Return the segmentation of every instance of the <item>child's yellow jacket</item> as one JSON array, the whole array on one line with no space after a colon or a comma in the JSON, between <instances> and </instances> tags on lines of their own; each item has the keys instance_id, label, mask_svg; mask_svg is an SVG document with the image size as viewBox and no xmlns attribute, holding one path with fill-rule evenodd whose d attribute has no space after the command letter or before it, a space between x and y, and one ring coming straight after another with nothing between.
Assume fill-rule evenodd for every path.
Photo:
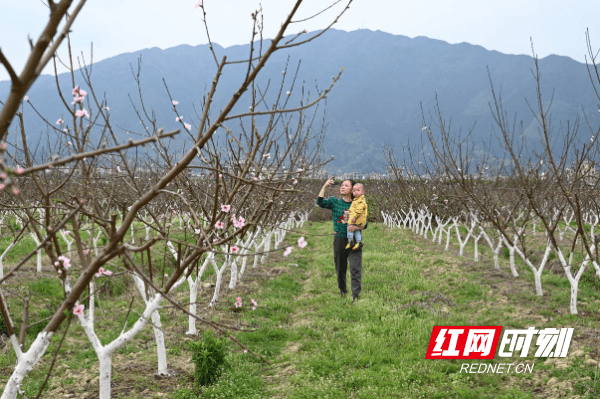
<instances>
[{"instance_id":1,"label":"child's yellow jacket","mask_svg":"<svg viewBox=\"0 0 600 399\"><path fill-rule=\"evenodd\" d=\"M368 209L366 201L363 194L360 196L354 198L351 205L349 209L349 217L348 224L353 224L358 225L362 227L366 224L366 220L368 213ZM356 219L354 222L352 221L355 217Z\"/></svg>"}]
</instances>

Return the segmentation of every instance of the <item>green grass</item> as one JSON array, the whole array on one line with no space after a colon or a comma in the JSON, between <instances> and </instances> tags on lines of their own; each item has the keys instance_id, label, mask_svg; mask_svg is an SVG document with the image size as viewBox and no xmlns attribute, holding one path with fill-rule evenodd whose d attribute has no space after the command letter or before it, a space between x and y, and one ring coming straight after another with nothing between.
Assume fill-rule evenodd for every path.
<instances>
[{"instance_id":1,"label":"green grass","mask_svg":"<svg viewBox=\"0 0 600 399\"><path fill-rule=\"evenodd\" d=\"M303 230L309 245L303 249L296 248L287 259L276 253L267 260L266 270L278 271L254 288L244 288L248 274L233 291L222 290L219 311L211 311L209 318L244 327L250 331L235 333L238 340L273 364L269 365L229 343L228 368L213 386L196 389L189 376L184 375L160 385L152 378L151 372L116 373L119 361L113 364L114 384L134 384L138 392L116 397L146 397L139 392L148 389L155 393L167 393L171 399L216 398L526 398L546 397L554 392L547 382L553 377L569 384L563 391L567 394L594 399L600 390L600 369L584 364L585 357L569 357L564 369L530 357L527 361L536 363L533 374L460 374L461 360L424 360L433 325L501 325L515 328L576 327L571 352L577 347L596 360L600 354L591 340L600 308L600 282L588 269L580 283L580 316L568 315L569 285L563 274L546 271L542 274L543 297L535 296L532 274L517 256L516 261L520 276L514 280L510 275L506 259L500 258L502 273L494 273L489 246L480 240L479 252L483 260L478 263L472 261L473 248L470 242L465 249L465 257L458 257L458 245L453 237L451 251L443 251L445 238L439 247L407 230L392 230L372 222L364 236L363 276L361 298L357 303L339 296L331 247L331 223L307 223ZM100 291L100 303L105 313L96 317L97 331L103 343L113 339L123 326L129 303L130 279L111 279ZM60 370L55 373L50 383L72 386L82 373L88 373L98 360L77 323L71 326L70 337L61 350L60 364L64 363L75 372L75 380L60 378ZM167 335L168 359L189 357L181 327L188 319L172 309L163 309L160 316ZM136 356L152 370L156 358L151 327L147 326L137 337L116 353L124 359ZM62 288L55 278L29 280L25 286L34 301L53 303L63 299ZM36 396L46 369L35 368L23 385L28 396ZM0 370L11 371L16 359L10 350L0 356ZM158 270L172 271L172 259L152 254ZM37 307L30 317L34 320L44 319L53 307ZM132 325L144 307L137 298L127 324ZM187 299L187 283L176 293L183 304ZM294 244L301 235L289 233L285 246ZM243 296L243 309L233 308L234 297ZM214 281L214 273L209 266L202 281ZM59 337L53 341L44 359L52 357ZM12 297L11 308L19 315L20 302ZM497 360L493 363L520 362L518 358ZM250 297L260 304L256 310L251 309ZM30 342L36 335L29 333L26 342ZM254 272L251 261L246 273Z\"/></svg>"},{"instance_id":2,"label":"green grass","mask_svg":"<svg viewBox=\"0 0 600 399\"><path fill-rule=\"evenodd\" d=\"M331 250L331 239L307 235L309 246L302 254L303 264L267 284L261 294L266 306L250 315L242 314L242 319L262 326L257 332L238 334L242 340L262 354L276 359L276 370L265 368L267 381L278 376L279 369L290 370L283 384L266 383L269 389L267 397L304 398L530 398L537 397L534 389L546 389L540 376L551 371L560 380L573 381L572 390L581 396L594 397L590 389L600 390L600 380L593 367L579 368L581 361L575 360L565 371L550 367L533 374L459 374L461 361L433 361L424 359L433 325L500 325L520 327L584 326L587 319L568 315L559 316L554 309L568 310L568 283L565 278L549 273L544 274L544 283L552 294L541 298L534 296L532 276L521 267L518 293L508 297L506 306L494 307L497 294L487 292L493 283L483 270L465 266L472 253L472 246L467 246L467 258L458 258L454 252L443 252L441 248L417 237L407 230L392 230L373 224L365 234L365 244L361 300L355 303L338 295ZM553 314L553 322L542 323L519 312L524 307L532 308L532 314L542 310ZM598 295L597 281L590 277L582 291L583 296L594 298ZM306 228L309 233L322 235L330 231L330 223L313 223ZM493 362L519 362L518 358L497 360ZM292 284L294 280L303 286L301 292ZM491 270L491 258L482 262ZM529 358L539 366L544 360ZM475 314L479 306L485 310ZM480 253L487 251L480 245ZM445 268L449 263L457 266ZM510 285L513 278L507 276Z\"/></svg>"}]
</instances>

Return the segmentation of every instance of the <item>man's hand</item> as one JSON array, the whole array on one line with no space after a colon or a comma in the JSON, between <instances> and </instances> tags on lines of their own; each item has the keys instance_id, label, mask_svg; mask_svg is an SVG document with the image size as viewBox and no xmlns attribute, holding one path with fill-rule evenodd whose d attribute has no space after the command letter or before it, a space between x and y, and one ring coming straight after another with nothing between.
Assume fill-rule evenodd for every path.
<instances>
[{"instance_id":1,"label":"man's hand","mask_svg":"<svg viewBox=\"0 0 600 399\"><path fill-rule=\"evenodd\" d=\"M351 221L351 223L355 223L356 222L356 218L353 218Z\"/></svg>"},{"instance_id":2,"label":"man's hand","mask_svg":"<svg viewBox=\"0 0 600 399\"><path fill-rule=\"evenodd\" d=\"M334 180L333 177L330 177L325 183L324 187L330 187L334 184Z\"/></svg>"}]
</instances>

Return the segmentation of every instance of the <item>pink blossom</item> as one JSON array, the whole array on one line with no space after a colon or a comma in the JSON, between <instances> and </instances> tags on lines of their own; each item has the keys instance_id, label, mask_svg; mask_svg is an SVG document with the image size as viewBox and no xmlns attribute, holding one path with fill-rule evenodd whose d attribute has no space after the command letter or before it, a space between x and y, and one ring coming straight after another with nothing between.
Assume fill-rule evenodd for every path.
<instances>
[{"instance_id":1,"label":"pink blossom","mask_svg":"<svg viewBox=\"0 0 600 399\"><path fill-rule=\"evenodd\" d=\"M119 166L116 167L118 168L116 168L118 172L121 172L121 170Z\"/></svg>"},{"instance_id":2,"label":"pink blossom","mask_svg":"<svg viewBox=\"0 0 600 399\"><path fill-rule=\"evenodd\" d=\"M1 145L0 143L0 147L1 149L5 149L7 148L7 144L6 143L2 143Z\"/></svg>"},{"instance_id":3,"label":"pink blossom","mask_svg":"<svg viewBox=\"0 0 600 399\"><path fill-rule=\"evenodd\" d=\"M97 273L95 273L95 277L100 277L104 272L105 271L103 267L101 267L99 268Z\"/></svg>"},{"instance_id":4,"label":"pink blossom","mask_svg":"<svg viewBox=\"0 0 600 399\"><path fill-rule=\"evenodd\" d=\"M89 254L90 250L91 249L85 249L84 252L85 254Z\"/></svg>"},{"instance_id":5,"label":"pink blossom","mask_svg":"<svg viewBox=\"0 0 600 399\"><path fill-rule=\"evenodd\" d=\"M298 168L298 172L303 172L304 170L300 168Z\"/></svg>"},{"instance_id":6,"label":"pink blossom","mask_svg":"<svg viewBox=\"0 0 600 399\"><path fill-rule=\"evenodd\" d=\"M266 153L268 154L263 154L263 158L264 157L268 159L270 159L270 153Z\"/></svg>"},{"instance_id":7,"label":"pink blossom","mask_svg":"<svg viewBox=\"0 0 600 399\"><path fill-rule=\"evenodd\" d=\"M177 105L180 103L177 101L173 100L172 103L175 107Z\"/></svg>"},{"instance_id":8,"label":"pink blossom","mask_svg":"<svg viewBox=\"0 0 600 399\"><path fill-rule=\"evenodd\" d=\"M258 181L258 178L256 177L253 178L254 181Z\"/></svg>"},{"instance_id":9,"label":"pink blossom","mask_svg":"<svg viewBox=\"0 0 600 399\"><path fill-rule=\"evenodd\" d=\"M201 7L202 5L202 0L198 0L198 1L194 7L195 8Z\"/></svg>"},{"instance_id":10,"label":"pink blossom","mask_svg":"<svg viewBox=\"0 0 600 399\"><path fill-rule=\"evenodd\" d=\"M6 179L7 176L6 173L1 173L0 176L1 179Z\"/></svg>"},{"instance_id":11,"label":"pink blossom","mask_svg":"<svg viewBox=\"0 0 600 399\"><path fill-rule=\"evenodd\" d=\"M88 117L89 115L87 111L88 110L82 109L84 110L77 110L75 114L76 117Z\"/></svg>"},{"instance_id":12,"label":"pink blossom","mask_svg":"<svg viewBox=\"0 0 600 399\"><path fill-rule=\"evenodd\" d=\"M282 201L280 201L280 205L283 205L285 203Z\"/></svg>"},{"instance_id":13,"label":"pink blossom","mask_svg":"<svg viewBox=\"0 0 600 399\"><path fill-rule=\"evenodd\" d=\"M238 222L242 224L242 227L245 223L245 218L241 217L240 217L238 221Z\"/></svg>"},{"instance_id":14,"label":"pink blossom","mask_svg":"<svg viewBox=\"0 0 600 399\"><path fill-rule=\"evenodd\" d=\"M58 267L59 265L60 267L60 263L57 261L53 263L55 264L54 265Z\"/></svg>"},{"instance_id":15,"label":"pink blossom","mask_svg":"<svg viewBox=\"0 0 600 399\"><path fill-rule=\"evenodd\" d=\"M106 276L110 276L114 273L113 272L109 270L105 270L104 273Z\"/></svg>"},{"instance_id":16,"label":"pink blossom","mask_svg":"<svg viewBox=\"0 0 600 399\"><path fill-rule=\"evenodd\" d=\"M221 211L224 212L229 212L229 211L231 207L230 205L221 205Z\"/></svg>"},{"instance_id":17,"label":"pink blossom","mask_svg":"<svg viewBox=\"0 0 600 399\"><path fill-rule=\"evenodd\" d=\"M239 248L237 246L233 246L232 248L231 246L231 252L234 254L238 252L239 252Z\"/></svg>"},{"instance_id":18,"label":"pink blossom","mask_svg":"<svg viewBox=\"0 0 600 399\"><path fill-rule=\"evenodd\" d=\"M83 316L84 306L85 305L77 304L76 305L73 310L73 314L77 315L80 319Z\"/></svg>"},{"instance_id":19,"label":"pink blossom","mask_svg":"<svg viewBox=\"0 0 600 399\"><path fill-rule=\"evenodd\" d=\"M4 184L0 184L0 190L4 190L5 186Z\"/></svg>"},{"instance_id":20,"label":"pink blossom","mask_svg":"<svg viewBox=\"0 0 600 399\"><path fill-rule=\"evenodd\" d=\"M182 120L182 116L176 117L176 122L180 122Z\"/></svg>"},{"instance_id":21,"label":"pink blossom","mask_svg":"<svg viewBox=\"0 0 600 399\"><path fill-rule=\"evenodd\" d=\"M194 230L196 234L200 234L201 232L201 230L199 229L194 229Z\"/></svg>"},{"instance_id":22,"label":"pink blossom","mask_svg":"<svg viewBox=\"0 0 600 399\"><path fill-rule=\"evenodd\" d=\"M70 259L65 256L62 255L58 257L58 259L63 265L65 269L69 269L71 267L70 260ZM51 230L51 228L48 228L48 230Z\"/></svg>"},{"instance_id":23,"label":"pink blossom","mask_svg":"<svg viewBox=\"0 0 600 399\"><path fill-rule=\"evenodd\" d=\"M289 96L291 93L292 92L288 91L285 93Z\"/></svg>"},{"instance_id":24,"label":"pink blossom","mask_svg":"<svg viewBox=\"0 0 600 399\"><path fill-rule=\"evenodd\" d=\"M219 229L223 229L224 225L224 223L220 221L217 221L215 224L215 228Z\"/></svg>"},{"instance_id":25,"label":"pink blossom","mask_svg":"<svg viewBox=\"0 0 600 399\"><path fill-rule=\"evenodd\" d=\"M25 170L21 167L19 167L16 169L16 173L18 174L22 174L24 171Z\"/></svg>"},{"instance_id":26,"label":"pink blossom","mask_svg":"<svg viewBox=\"0 0 600 399\"><path fill-rule=\"evenodd\" d=\"M247 354L247 350L245 348L243 352L245 354Z\"/></svg>"},{"instance_id":27,"label":"pink blossom","mask_svg":"<svg viewBox=\"0 0 600 399\"><path fill-rule=\"evenodd\" d=\"M189 130L191 129L191 124L185 123L184 122L184 127Z\"/></svg>"},{"instance_id":28,"label":"pink blossom","mask_svg":"<svg viewBox=\"0 0 600 399\"><path fill-rule=\"evenodd\" d=\"M29 100L28 96L25 96L24 99L26 102L29 102Z\"/></svg>"},{"instance_id":29,"label":"pink blossom","mask_svg":"<svg viewBox=\"0 0 600 399\"><path fill-rule=\"evenodd\" d=\"M308 31L306 28L302 33L306 33L304 34L308 33Z\"/></svg>"},{"instance_id":30,"label":"pink blossom","mask_svg":"<svg viewBox=\"0 0 600 399\"><path fill-rule=\"evenodd\" d=\"M294 178L293 180L293 184L297 184L298 182L298 180Z\"/></svg>"},{"instance_id":31,"label":"pink blossom","mask_svg":"<svg viewBox=\"0 0 600 399\"><path fill-rule=\"evenodd\" d=\"M13 191L14 194L17 195L21 192L16 188L14 188Z\"/></svg>"},{"instance_id":32,"label":"pink blossom","mask_svg":"<svg viewBox=\"0 0 600 399\"><path fill-rule=\"evenodd\" d=\"M63 119L61 118L59 118L56 123L58 125L62 124L63 123Z\"/></svg>"},{"instance_id":33,"label":"pink blossom","mask_svg":"<svg viewBox=\"0 0 600 399\"><path fill-rule=\"evenodd\" d=\"M303 248L307 246L307 242L306 242L304 237L301 237L298 241L298 246L301 248Z\"/></svg>"},{"instance_id":34,"label":"pink blossom","mask_svg":"<svg viewBox=\"0 0 600 399\"><path fill-rule=\"evenodd\" d=\"M219 177L222 177L222 174L219 174Z\"/></svg>"},{"instance_id":35,"label":"pink blossom","mask_svg":"<svg viewBox=\"0 0 600 399\"><path fill-rule=\"evenodd\" d=\"M251 106L248 108L251 110L254 108Z\"/></svg>"},{"instance_id":36,"label":"pink blossom","mask_svg":"<svg viewBox=\"0 0 600 399\"><path fill-rule=\"evenodd\" d=\"M293 248L291 246L286 248L283 254L283 256L287 257L291 253Z\"/></svg>"},{"instance_id":37,"label":"pink blossom","mask_svg":"<svg viewBox=\"0 0 600 399\"><path fill-rule=\"evenodd\" d=\"M258 306L257 302L253 299L251 299L251 301L254 307L255 305L255 307Z\"/></svg>"},{"instance_id":38,"label":"pink blossom","mask_svg":"<svg viewBox=\"0 0 600 399\"><path fill-rule=\"evenodd\" d=\"M78 94L79 90L79 86L77 86L73 89L72 94L73 96L74 94L74 96Z\"/></svg>"},{"instance_id":39,"label":"pink blossom","mask_svg":"<svg viewBox=\"0 0 600 399\"><path fill-rule=\"evenodd\" d=\"M80 96L86 96L88 93L84 90L80 89L79 92Z\"/></svg>"}]
</instances>

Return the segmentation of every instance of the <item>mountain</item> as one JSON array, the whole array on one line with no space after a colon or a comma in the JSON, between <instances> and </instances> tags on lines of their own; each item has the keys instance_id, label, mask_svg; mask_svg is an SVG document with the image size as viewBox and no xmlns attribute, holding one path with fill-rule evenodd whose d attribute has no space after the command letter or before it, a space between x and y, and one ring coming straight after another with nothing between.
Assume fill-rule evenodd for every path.
<instances>
[{"instance_id":1,"label":"mountain","mask_svg":"<svg viewBox=\"0 0 600 399\"><path fill-rule=\"evenodd\" d=\"M275 53L256 80L262 89L271 81L267 100L274 98L283 77L282 72L289 61L284 92L289 89L296 67L300 65L295 87L289 99L289 107L298 106L300 99L301 85L315 97L315 84L321 89L329 85L333 76L344 66L343 76L326 99L326 119L325 158L334 155L337 159L326 167L331 171L370 171L369 162L378 170L383 169L383 143L392 144L401 156L400 147L408 143L413 147L421 142L422 124L421 103L429 126L437 95L444 117L451 121L452 131L463 136L474 126L472 137L475 141L488 141L496 127L488 105L492 99L488 68L496 94L500 93L510 120L522 120L526 135L534 142L538 139L536 120L526 101L535 109L537 100L536 83L532 76L533 58L529 56L504 54L466 43L452 44L424 37L410 38L378 31L362 30L350 32L331 30L312 42ZM137 87L134 77L141 58L140 79L146 110L154 110L159 124L167 129L178 128L163 79L186 122L197 121L202 96L209 88L216 70L214 59L207 45L191 46L183 45L163 50L154 48L119 55L94 64L92 77L95 94L108 100L112 123L120 128L117 132L124 141L128 131L140 133L142 129L131 102L141 111ZM544 105L552 104L552 120L554 131L578 118L585 128L584 112L593 127L599 126L598 101L590 82L586 66L567 57L552 55L539 60ZM27 94L38 111L52 122L64 115L54 77L41 76ZM248 66L235 64L225 68L215 96L213 115L220 110L238 86ZM24 108L28 138L37 139L48 130L27 104ZM214 45L218 59L227 56L228 61L244 59L250 52L249 45L224 48ZM65 97L70 101L72 86L70 75L64 74L58 78ZM247 111L250 103L249 94L245 93L233 111L237 113ZM6 98L10 85L0 81L0 98ZM229 121L229 129L240 130L238 121ZM76 72L76 83L86 89L80 74ZM181 145L182 136L173 145ZM595 134L582 131L585 136Z\"/></svg>"}]
</instances>

